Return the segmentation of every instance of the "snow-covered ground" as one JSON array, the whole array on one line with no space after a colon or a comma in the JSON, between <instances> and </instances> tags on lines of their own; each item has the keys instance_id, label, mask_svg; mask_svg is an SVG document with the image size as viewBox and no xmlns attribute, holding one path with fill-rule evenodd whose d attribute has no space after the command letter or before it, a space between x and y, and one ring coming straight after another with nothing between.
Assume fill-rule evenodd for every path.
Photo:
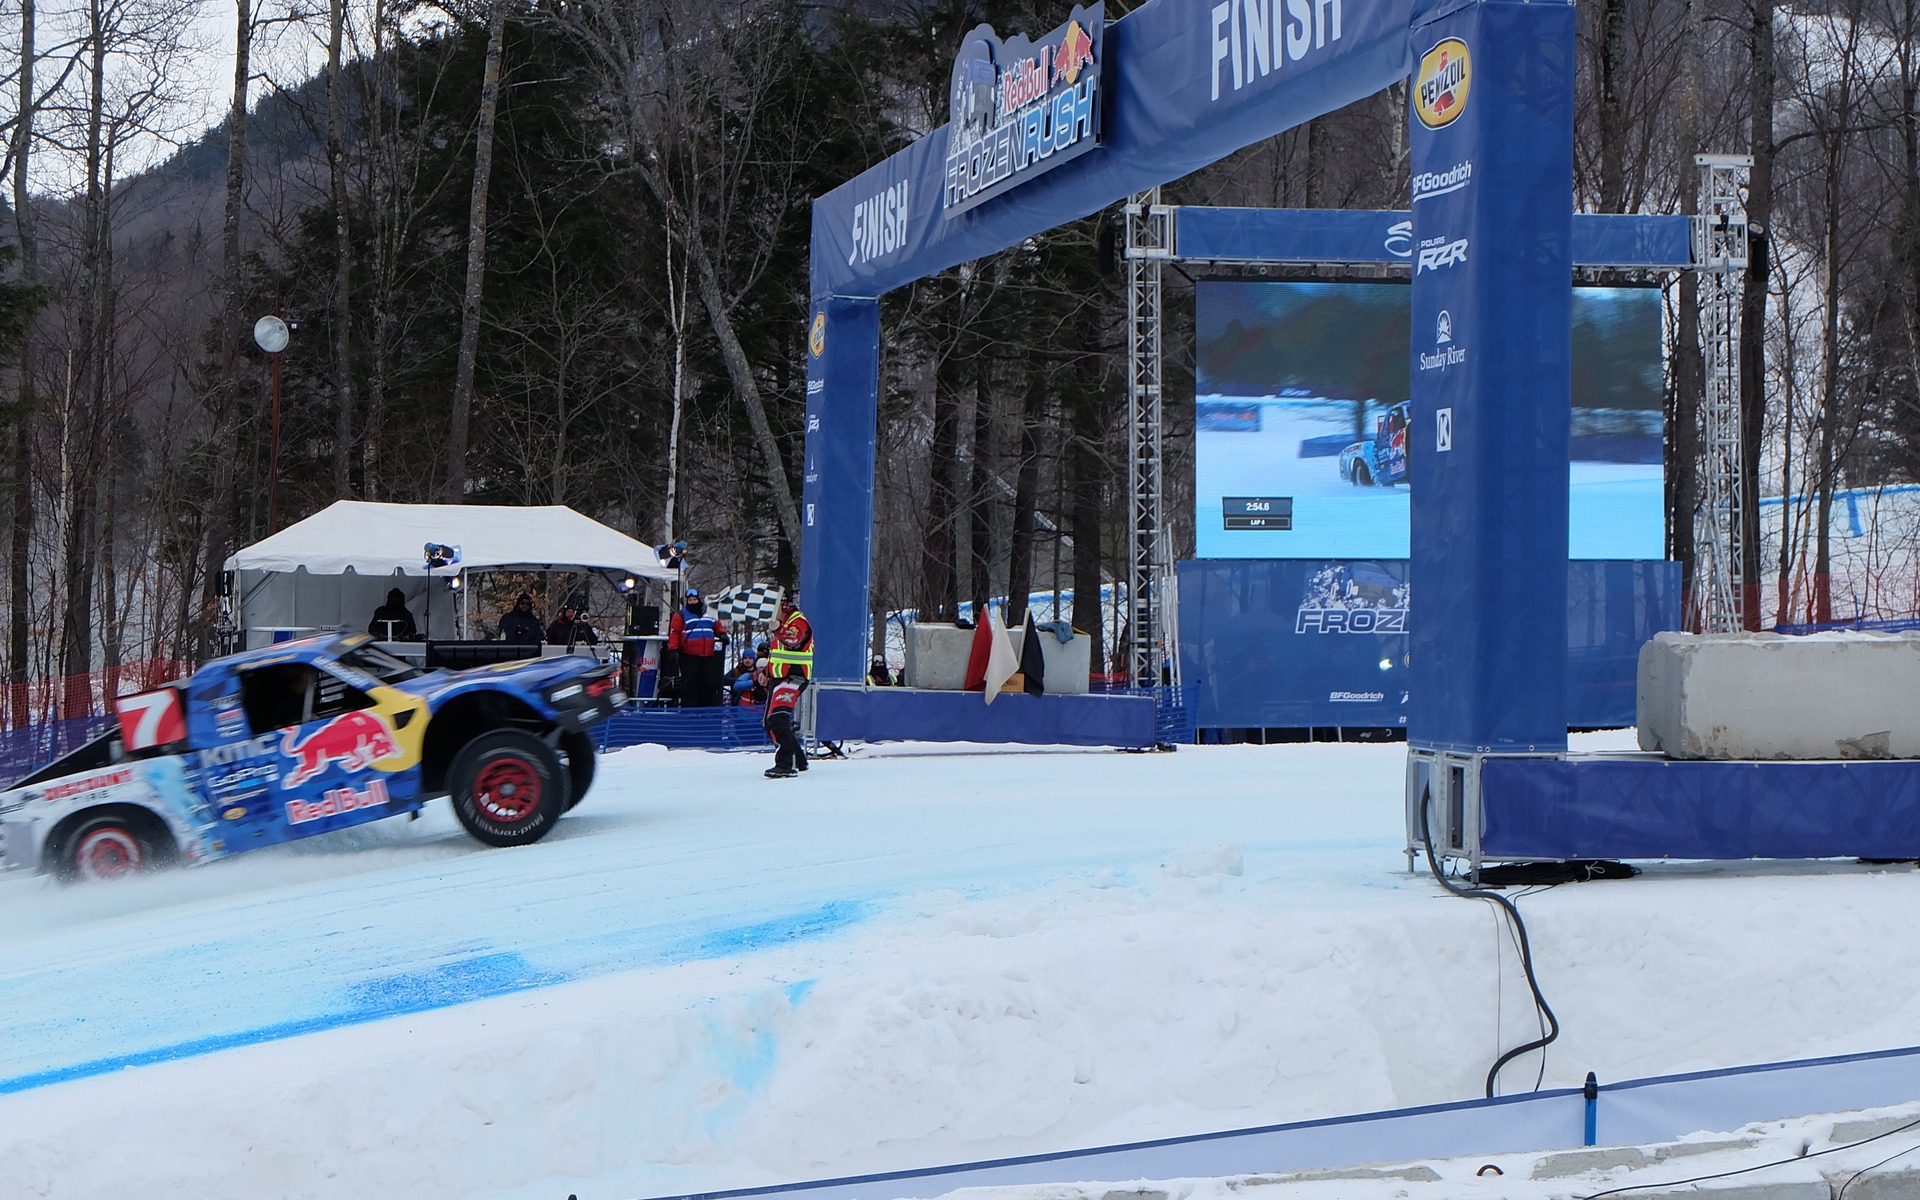
<instances>
[{"instance_id":1,"label":"snow-covered ground","mask_svg":"<svg viewBox=\"0 0 1920 1200\"><path fill-rule=\"evenodd\" d=\"M787 782L761 779L765 757L637 748L606 757L597 790L540 846L495 852L468 843L446 811L121 886L66 889L23 877L0 881L0 1195L73 1197L467 1197L605 1200L927 1166L1478 1097L1493 1058L1537 1032L1509 934L1488 905L1447 895L1402 856L1400 746L1185 747L1173 754L989 753L928 746L871 748ZM1920 871L1845 863L1653 864L1640 879L1524 893L1540 981L1564 1028L1557 1044L1506 1069L1502 1091L1607 1080L1920 1044ZM1619 733L1587 738L1588 749L1628 744Z\"/></svg>"}]
</instances>

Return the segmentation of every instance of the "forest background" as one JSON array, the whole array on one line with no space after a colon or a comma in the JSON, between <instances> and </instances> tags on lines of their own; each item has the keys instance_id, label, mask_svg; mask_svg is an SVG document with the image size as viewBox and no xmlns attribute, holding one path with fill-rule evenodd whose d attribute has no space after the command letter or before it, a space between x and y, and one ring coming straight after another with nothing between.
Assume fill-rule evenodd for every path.
<instances>
[{"instance_id":1,"label":"forest background","mask_svg":"<svg viewBox=\"0 0 1920 1200\"><path fill-rule=\"evenodd\" d=\"M218 632L220 565L231 551L340 499L570 505L651 544L685 538L698 585L790 580L795 576L811 200L944 122L952 54L974 24L1039 35L1064 20L1065 8L991 0L498 0L470 6L395 0L2 0L0 47L0 439L6 678L14 684L205 655ZM1800 496L1746 543L1749 623L1913 614L1916 532L1892 522L1868 539L1867 581L1831 586L1835 504L1850 489L1896 490L1920 477L1920 0L1580 0L1575 208L1602 212L1691 213L1697 151L1753 153L1748 205L1755 232L1742 327L1748 512L1765 497ZM1071 591L1073 623L1094 633L1096 664L1126 653L1096 607L1102 585L1126 570L1126 297L1107 212L901 290L885 303L873 606L946 620L965 602L1009 595L1016 625L1032 590ZM1337 208L1408 207L1405 84L1255 146L1166 189L1171 202ZM1691 568L1701 376L1688 279L1667 279L1669 551ZM1191 280L1169 272L1166 508L1175 557L1192 555ZM292 344L271 362L250 335L266 313L293 324Z\"/></svg>"}]
</instances>

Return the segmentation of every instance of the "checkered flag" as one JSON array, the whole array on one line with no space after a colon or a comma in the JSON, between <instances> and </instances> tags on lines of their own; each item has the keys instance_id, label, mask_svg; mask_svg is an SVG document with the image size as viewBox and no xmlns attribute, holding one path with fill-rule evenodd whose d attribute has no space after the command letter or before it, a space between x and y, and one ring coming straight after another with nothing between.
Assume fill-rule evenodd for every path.
<instances>
[{"instance_id":1,"label":"checkered flag","mask_svg":"<svg viewBox=\"0 0 1920 1200\"><path fill-rule=\"evenodd\" d=\"M732 623L751 622L765 624L775 618L783 589L777 585L756 583L735 585L709 596L709 610L715 615Z\"/></svg>"}]
</instances>

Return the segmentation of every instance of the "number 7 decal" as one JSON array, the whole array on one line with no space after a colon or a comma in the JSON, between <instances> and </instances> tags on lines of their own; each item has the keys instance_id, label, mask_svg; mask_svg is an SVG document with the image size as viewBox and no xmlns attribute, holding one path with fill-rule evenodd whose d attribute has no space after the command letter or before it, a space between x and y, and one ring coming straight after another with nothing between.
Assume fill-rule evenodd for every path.
<instances>
[{"instance_id":1,"label":"number 7 decal","mask_svg":"<svg viewBox=\"0 0 1920 1200\"><path fill-rule=\"evenodd\" d=\"M144 750L166 745L184 738L186 732L179 691L171 686L152 691L118 697L116 703L116 713L124 746L129 750Z\"/></svg>"}]
</instances>

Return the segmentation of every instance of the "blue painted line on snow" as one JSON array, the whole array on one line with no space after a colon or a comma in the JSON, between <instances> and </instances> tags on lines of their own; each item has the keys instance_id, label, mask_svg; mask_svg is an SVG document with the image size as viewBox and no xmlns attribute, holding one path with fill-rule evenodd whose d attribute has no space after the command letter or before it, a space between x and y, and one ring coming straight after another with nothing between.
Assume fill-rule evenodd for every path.
<instances>
[{"instance_id":1,"label":"blue painted line on snow","mask_svg":"<svg viewBox=\"0 0 1920 1200\"><path fill-rule=\"evenodd\" d=\"M515 952L498 952L357 982L340 990L335 1007L314 1016L179 1042L0 1079L0 1096L142 1066L185 1059L450 1007L454 1005L548 987L608 972L543 971ZM674 944L645 965L668 965L726 957L827 936L867 918L874 906L860 901L832 901L813 910L748 925L712 931ZM810 980L789 988L790 999L797 1002L813 984Z\"/></svg>"}]
</instances>

